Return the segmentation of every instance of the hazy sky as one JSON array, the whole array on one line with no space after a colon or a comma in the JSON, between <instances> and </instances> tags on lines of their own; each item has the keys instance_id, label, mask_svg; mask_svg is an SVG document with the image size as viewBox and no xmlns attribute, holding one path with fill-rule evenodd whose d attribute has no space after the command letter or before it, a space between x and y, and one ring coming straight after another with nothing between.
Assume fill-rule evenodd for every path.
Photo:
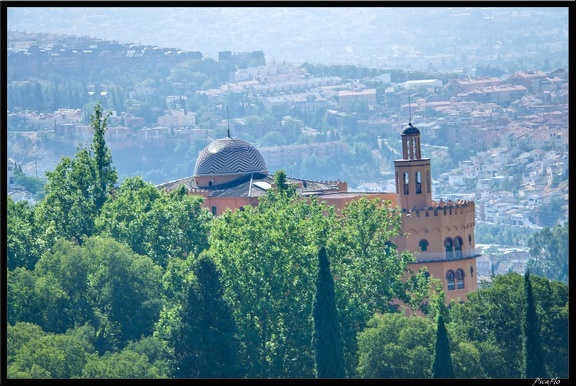
<instances>
[{"instance_id":1,"label":"hazy sky","mask_svg":"<svg viewBox=\"0 0 576 386\"><path fill-rule=\"evenodd\" d=\"M263 50L268 59L293 62L345 62L347 58L377 55L389 57L414 50L430 55L437 54L450 55L446 48L451 41L467 46L487 43L505 49L513 49L505 45L514 43L510 36L542 32L552 41L567 41L568 29L568 8L493 7L251 7L186 7L24 7L8 8L8 29L29 32L50 32L80 36L87 36L128 43L135 43L203 52L204 57L217 58L217 52L227 50L238 52Z\"/></svg>"}]
</instances>

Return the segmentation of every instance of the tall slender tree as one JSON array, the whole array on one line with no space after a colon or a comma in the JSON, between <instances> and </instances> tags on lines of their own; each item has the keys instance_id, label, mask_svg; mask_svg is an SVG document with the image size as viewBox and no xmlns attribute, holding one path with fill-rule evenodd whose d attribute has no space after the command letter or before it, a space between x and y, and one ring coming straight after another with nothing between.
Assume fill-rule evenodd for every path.
<instances>
[{"instance_id":1,"label":"tall slender tree","mask_svg":"<svg viewBox=\"0 0 576 386\"><path fill-rule=\"evenodd\" d=\"M104 136L107 129L107 122L110 112L103 117L103 109L99 102L95 107L94 112L91 117L91 125L94 131L91 147L96 168L96 182L94 186L94 191L95 211L99 212L107 197L110 190L117 181L117 172L112 165L112 158L110 149L106 145Z\"/></svg>"},{"instance_id":2,"label":"tall slender tree","mask_svg":"<svg viewBox=\"0 0 576 386\"><path fill-rule=\"evenodd\" d=\"M324 247L322 246L319 250L318 272L316 282L316 292L313 304L313 317L314 321L313 344L315 349L316 361L316 374L317 378L345 378L345 370L343 344L338 317L338 311L336 305L334 289L334 282L330 271L328 258Z\"/></svg>"},{"instance_id":3,"label":"tall slender tree","mask_svg":"<svg viewBox=\"0 0 576 386\"><path fill-rule=\"evenodd\" d=\"M525 378L546 378L545 360L545 356L540 334L540 326L536 310L529 270L524 275L525 305L525 312L523 324L523 339L522 343L523 363L522 373Z\"/></svg>"},{"instance_id":4,"label":"tall slender tree","mask_svg":"<svg viewBox=\"0 0 576 386\"><path fill-rule=\"evenodd\" d=\"M107 123L106 118L102 118L102 107L97 104L91 117L91 124L94 131L94 135L90 147L79 147L74 158L64 157L52 172L46 171L48 181L45 187L45 197L39 205L38 218L43 227L48 248L59 236L81 243L83 236L92 236L94 231L94 222L117 180L117 172L112 166L112 160L110 150L106 145L104 138Z\"/></svg>"},{"instance_id":5,"label":"tall slender tree","mask_svg":"<svg viewBox=\"0 0 576 386\"><path fill-rule=\"evenodd\" d=\"M437 320L437 327L435 351L432 369L432 378L454 378L454 374L451 356L450 344L443 316L439 313Z\"/></svg>"},{"instance_id":6,"label":"tall slender tree","mask_svg":"<svg viewBox=\"0 0 576 386\"><path fill-rule=\"evenodd\" d=\"M236 334L236 327L229 304L223 298L224 291L215 263L208 257L202 254L194 264L193 270L195 277L189 287L188 293L184 300L181 316L181 323L175 339L175 376L181 378L228 378L240 376L238 365L239 341Z\"/></svg>"}]
</instances>

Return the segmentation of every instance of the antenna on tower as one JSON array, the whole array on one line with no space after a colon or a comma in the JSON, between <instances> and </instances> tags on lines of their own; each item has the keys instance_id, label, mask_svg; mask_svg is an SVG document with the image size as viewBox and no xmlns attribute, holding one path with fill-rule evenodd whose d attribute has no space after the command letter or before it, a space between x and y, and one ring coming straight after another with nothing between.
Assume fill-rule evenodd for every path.
<instances>
[{"instance_id":1,"label":"antenna on tower","mask_svg":"<svg viewBox=\"0 0 576 386\"><path fill-rule=\"evenodd\" d=\"M227 107L227 120L228 125L227 134L228 138L230 138L230 126L229 111L228 104Z\"/></svg>"},{"instance_id":2,"label":"antenna on tower","mask_svg":"<svg viewBox=\"0 0 576 386\"><path fill-rule=\"evenodd\" d=\"M409 112L409 124L411 127L411 99L410 101L411 97L412 96L408 96L408 100L409 104L408 102Z\"/></svg>"}]
</instances>

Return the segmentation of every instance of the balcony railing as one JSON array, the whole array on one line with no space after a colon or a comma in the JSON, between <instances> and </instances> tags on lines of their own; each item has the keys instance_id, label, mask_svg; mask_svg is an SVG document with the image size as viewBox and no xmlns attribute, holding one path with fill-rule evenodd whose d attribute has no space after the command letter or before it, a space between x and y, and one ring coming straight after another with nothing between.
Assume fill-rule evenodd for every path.
<instances>
[{"instance_id":1,"label":"balcony railing","mask_svg":"<svg viewBox=\"0 0 576 386\"><path fill-rule=\"evenodd\" d=\"M475 248L471 248L473 249L458 250L450 252L415 252L414 255L416 259L416 262L443 261L466 259L474 257L480 256L480 250Z\"/></svg>"}]
</instances>

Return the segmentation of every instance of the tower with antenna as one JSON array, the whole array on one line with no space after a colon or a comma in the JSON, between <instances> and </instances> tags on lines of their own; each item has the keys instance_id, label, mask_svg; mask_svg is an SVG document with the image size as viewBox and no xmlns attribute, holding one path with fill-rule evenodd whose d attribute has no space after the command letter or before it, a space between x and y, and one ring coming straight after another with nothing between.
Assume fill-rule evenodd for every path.
<instances>
[{"instance_id":1,"label":"tower with antenna","mask_svg":"<svg viewBox=\"0 0 576 386\"><path fill-rule=\"evenodd\" d=\"M419 267L425 265L432 276L441 279L446 293L446 302L455 299L466 300L466 293L477 290L476 269L476 258L479 254L475 247L474 235L475 219L475 202L462 200L443 202L437 202L432 199L432 179L430 158L422 158L421 149L420 130L412 125L410 99L409 97L409 123L402 132L402 159L395 160L396 203L401 211L402 223L400 236L394 239L399 251L407 250L415 252L416 262L409 265L410 270L417 271Z\"/></svg>"}]
</instances>

